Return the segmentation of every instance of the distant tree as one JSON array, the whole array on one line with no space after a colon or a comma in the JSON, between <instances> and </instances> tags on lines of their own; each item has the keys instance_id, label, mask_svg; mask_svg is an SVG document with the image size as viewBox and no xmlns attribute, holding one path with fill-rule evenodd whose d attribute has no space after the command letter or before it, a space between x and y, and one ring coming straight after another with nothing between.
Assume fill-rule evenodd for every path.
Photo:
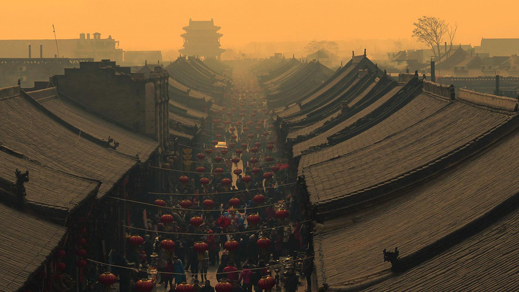
<instances>
[{"instance_id":1,"label":"distant tree","mask_svg":"<svg viewBox=\"0 0 519 292\"><path fill-rule=\"evenodd\" d=\"M448 32L450 43L450 49L452 49L453 43L453 41L455 37L457 30L458 26L456 22L454 26L455 27L449 27Z\"/></svg>"},{"instance_id":2,"label":"distant tree","mask_svg":"<svg viewBox=\"0 0 519 292\"><path fill-rule=\"evenodd\" d=\"M339 49L339 45L335 42L331 41L312 41L305 46L305 51L309 54L313 53L319 50L325 49L335 54L337 54Z\"/></svg>"},{"instance_id":3,"label":"distant tree","mask_svg":"<svg viewBox=\"0 0 519 292\"><path fill-rule=\"evenodd\" d=\"M449 32L449 24L440 18L434 17L423 16L413 23L414 27L413 34L412 36L417 38L421 42L427 44L432 50L436 60L441 62L440 57L441 59L440 47L443 41L444 36Z\"/></svg>"}]
</instances>

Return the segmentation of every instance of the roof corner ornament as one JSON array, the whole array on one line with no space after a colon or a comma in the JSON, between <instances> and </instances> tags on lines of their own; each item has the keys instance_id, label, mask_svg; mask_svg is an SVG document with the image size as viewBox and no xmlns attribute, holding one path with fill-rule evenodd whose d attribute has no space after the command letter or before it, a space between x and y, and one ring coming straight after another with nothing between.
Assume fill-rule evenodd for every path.
<instances>
[{"instance_id":1,"label":"roof corner ornament","mask_svg":"<svg viewBox=\"0 0 519 292\"><path fill-rule=\"evenodd\" d=\"M119 145L119 142L115 141L114 139L109 136L108 139L107 143L106 141L108 147L112 149L116 150Z\"/></svg>"},{"instance_id":2,"label":"roof corner ornament","mask_svg":"<svg viewBox=\"0 0 519 292\"><path fill-rule=\"evenodd\" d=\"M24 186L24 183L29 181L29 172L27 169L25 173L22 173L20 170L16 169L15 172L16 178L16 182L12 189L12 191L16 194L17 198L17 202L19 209L23 209L24 204L25 204L26 190Z\"/></svg>"},{"instance_id":3,"label":"roof corner ornament","mask_svg":"<svg viewBox=\"0 0 519 292\"><path fill-rule=\"evenodd\" d=\"M391 269L393 270L393 271L398 269L400 267L399 264L400 264L398 247L395 247L395 251L394 252L383 250L384 260L384 262L390 262L392 265Z\"/></svg>"}]
</instances>

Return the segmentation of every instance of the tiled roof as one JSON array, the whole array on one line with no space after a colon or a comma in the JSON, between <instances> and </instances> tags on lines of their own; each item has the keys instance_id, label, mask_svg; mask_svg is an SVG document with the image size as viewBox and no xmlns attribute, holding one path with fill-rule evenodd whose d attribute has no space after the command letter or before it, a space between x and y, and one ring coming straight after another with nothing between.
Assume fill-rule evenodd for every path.
<instances>
[{"instance_id":1,"label":"tiled roof","mask_svg":"<svg viewBox=\"0 0 519 292\"><path fill-rule=\"evenodd\" d=\"M58 98L55 88L49 88L43 90L28 92L28 95L36 99L41 105L67 123L72 125L80 129L84 132L96 137L101 140L107 141L109 136L119 143L117 151L128 155L134 157L138 154L141 161L146 161L151 153L158 147L158 142L152 139L133 132L106 121L103 119L76 106L65 98Z\"/></svg>"},{"instance_id":2,"label":"tiled roof","mask_svg":"<svg viewBox=\"0 0 519 292\"><path fill-rule=\"evenodd\" d=\"M368 212L359 215L352 224L345 224L348 220L340 218L325 222L325 226L341 226L334 230L326 231L322 234L314 236L318 280L321 286L325 281L331 286L343 287L355 283L354 278L364 281L371 275L376 275L390 268L390 263L383 263L382 250L398 247L401 257L406 257L434 243L480 217L519 192L519 178L516 174L519 168L518 150L519 144L519 136L515 133L482 154L464 162L456 168L421 184L411 191L391 201L371 208ZM516 243L507 247L496 237L515 236L515 228L490 238L488 243L471 240L456 246L446 253L455 255L446 261L435 259L421 264L431 267L430 273L421 273L420 277L406 282L410 290L424 291L429 289L419 289L432 276L440 281L428 282L432 290L449 291L465 289L442 289L454 281L451 277L455 275L458 280L457 285L476 285L478 281L477 275L482 275L488 271L487 277L500 272L509 271L513 268L507 260L507 250L516 257ZM487 252L503 265L502 269L494 265L495 261L477 260L479 255L485 256ZM479 119L477 113L472 120L458 108L449 105L449 108L457 110L470 123ZM451 129L443 129L441 137L458 135ZM438 151L442 145L429 140L428 146ZM386 289L382 283L379 291L400 291L400 289ZM363 154L358 154L363 158L377 160ZM408 154L409 159L400 159L401 162L414 159ZM420 137L414 137L414 141L419 143ZM471 249L478 246L487 247L480 249ZM341 185L348 188L347 181ZM340 168L333 171L340 174ZM349 173L341 173L346 178ZM400 282L389 280L391 284ZM466 273L472 276L465 279ZM482 289L488 291L496 291L493 289ZM407 148L399 151L407 152ZM490 241L493 237L498 241ZM432 153L435 157L440 154Z\"/></svg>"},{"instance_id":3,"label":"tiled roof","mask_svg":"<svg viewBox=\"0 0 519 292\"><path fill-rule=\"evenodd\" d=\"M30 182L25 183L26 193L26 198L29 205L42 206L64 212L67 214L60 214L56 213L55 217L65 216L91 194L95 192L99 182L67 174L52 168L42 166L36 162L32 162L26 158L14 156L0 151L0 177L14 183L16 179L15 170L18 169L23 172L29 171Z\"/></svg>"},{"instance_id":4,"label":"tiled roof","mask_svg":"<svg viewBox=\"0 0 519 292\"><path fill-rule=\"evenodd\" d=\"M137 159L118 152L107 147L103 147L81 136L82 132L78 134L65 127L45 114L23 97L0 100L0 142L9 148L21 153L45 166L71 174L91 179L102 181L98 196L103 196L137 163Z\"/></svg>"},{"instance_id":5,"label":"tiled roof","mask_svg":"<svg viewBox=\"0 0 519 292\"><path fill-rule=\"evenodd\" d=\"M169 134L174 136L181 137L189 139L193 139L193 136L176 130L170 128L169 130Z\"/></svg>"},{"instance_id":6,"label":"tiled roof","mask_svg":"<svg viewBox=\"0 0 519 292\"><path fill-rule=\"evenodd\" d=\"M324 132L319 134L316 136L303 141L294 145L293 148L293 156L296 157L301 155L303 151L310 149L310 147L322 145L327 143L327 138L331 136L341 130L351 125L360 119L364 117L370 113L377 108L381 106L386 102L402 88L402 86L397 86L389 92L370 105L360 111L344 121Z\"/></svg>"},{"instance_id":7,"label":"tiled roof","mask_svg":"<svg viewBox=\"0 0 519 292\"><path fill-rule=\"evenodd\" d=\"M12 292L19 291L23 286L27 280L42 264L52 253L64 236L67 228L33 218L29 215L20 212L0 204L0 230L2 230L0 237L0 279L0 291L7 292Z\"/></svg>"},{"instance_id":8,"label":"tiled roof","mask_svg":"<svg viewBox=\"0 0 519 292\"><path fill-rule=\"evenodd\" d=\"M431 163L452 151L469 143L478 138L487 134L492 129L506 122L511 116L475 107L459 102L454 102L444 108L420 123L369 147L364 148L336 159L306 167L303 171L312 203L318 203L352 195L356 192L387 182L426 164Z\"/></svg>"},{"instance_id":9,"label":"tiled roof","mask_svg":"<svg viewBox=\"0 0 519 292\"><path fill-rule=\"evenodd\" d=\"M175 101L170 99L169 102L170 106L174 106L181 109L185 110L187 113L189 115L196 118L202 119L207 117L207 114L201 111L194 109L190 108L179 103Z\"/></svg>"},{"instance_id":10,"label":"tiled roof","mask_svg":"<svg viewBox=\"0 0 519 292\"><path fill-rule=\"evenodd\" d=\"M383 121L364 132L341 143L327 147L302 155L299 165L299 175L302 175L303 168L322 162L333 159L375 144L410 127L428 117L448 104L447 101L431 97L425 94L421 94L400 110L396 112Z\"/></svg>"},{"instance_id":11,"label":"tiled roof","mask_svg":"<svg viewBox=\"0 0 519 292\"><path fill-rule=\"evenodd\" d=\"M504 219L497 222L480 233L451 248L442 254L404 273L388 279L381 283L365 290L366 291L403 291L407 290L432 291L516 291L519 281L519 273L517 273L517 244L519 237L519 212L515 211Z\"/></svg>"}]
</instances>

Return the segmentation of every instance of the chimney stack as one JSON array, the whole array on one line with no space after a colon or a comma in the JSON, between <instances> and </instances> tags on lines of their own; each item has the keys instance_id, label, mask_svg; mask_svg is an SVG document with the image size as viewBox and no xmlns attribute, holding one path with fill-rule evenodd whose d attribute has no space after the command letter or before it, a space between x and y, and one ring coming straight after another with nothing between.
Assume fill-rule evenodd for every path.
<instances>
[{"instance_id":1,"label":"chimney stack","mask_svg":"<svg viewBox=\"0 0 519 292\"><path fill-rule=\"evenodd\" d=\"M500 94L499 95L500 87L500 76L498 75L496 75L495 84L495 92L494 94L499 96Z\"/></svg>"},{"instance_id":2,"label":"chimney stack","mask_svg":"<svg viewBox=\"0 0 519 292\"><path fill-rule=\"evenodd\" d=\"M431 81L435 83L436 82L435 71L435 61L431 60Z\"/></svg>"},{"instance_id":3,"label":"chimney stack","mask_svg":"<svg viewBox=\"0 0 519 292\"><path fill-rule=\"evenodd\" d=\"M40 45L40 58L43 58L43 45Z\"/></svg>"},{"instance_id":4,"label":"chimney stack","mask_svg":"<svg viewBox=\"0 0 519 292\"><path fill-rule=\"evenodd\" d=\"M28 56L30 60L31 57L31 45L28 45Z\"/></svg>"}]
</instances>

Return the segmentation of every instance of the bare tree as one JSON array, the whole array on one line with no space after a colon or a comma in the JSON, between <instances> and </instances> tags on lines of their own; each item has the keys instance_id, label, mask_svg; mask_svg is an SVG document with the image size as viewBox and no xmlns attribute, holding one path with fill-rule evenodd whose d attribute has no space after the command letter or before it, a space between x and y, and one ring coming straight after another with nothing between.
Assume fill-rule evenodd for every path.
<instances>
[{"instance_id":1,"label":"bare tree","mask_svg":"<svg viewBox=\"0 0 519 292\"><path fill-rule=\"evenodd\" d=\"M441 62L440 57L441 59L440 47L443 41L445 34L448 33L448 29L449 25L443 20L439 18L423 16L413 23L414 27L413 34L412 36L418 38L418 41L422 42L428 45L432 50L436 60Z\"/></svg>"},{"instance_id":2,"label":"bare tree","mask_svg":"<svg viewBox=\"0 0 519 292\"><path fill-rule=\"evenodd\" d=\"M452 49L453 43L453 41L455 37L457 30L458 26L456 22L454 27L449 27L448 30L448 34L450 42L450 49Z\"/></svg>"}]
</instances>

